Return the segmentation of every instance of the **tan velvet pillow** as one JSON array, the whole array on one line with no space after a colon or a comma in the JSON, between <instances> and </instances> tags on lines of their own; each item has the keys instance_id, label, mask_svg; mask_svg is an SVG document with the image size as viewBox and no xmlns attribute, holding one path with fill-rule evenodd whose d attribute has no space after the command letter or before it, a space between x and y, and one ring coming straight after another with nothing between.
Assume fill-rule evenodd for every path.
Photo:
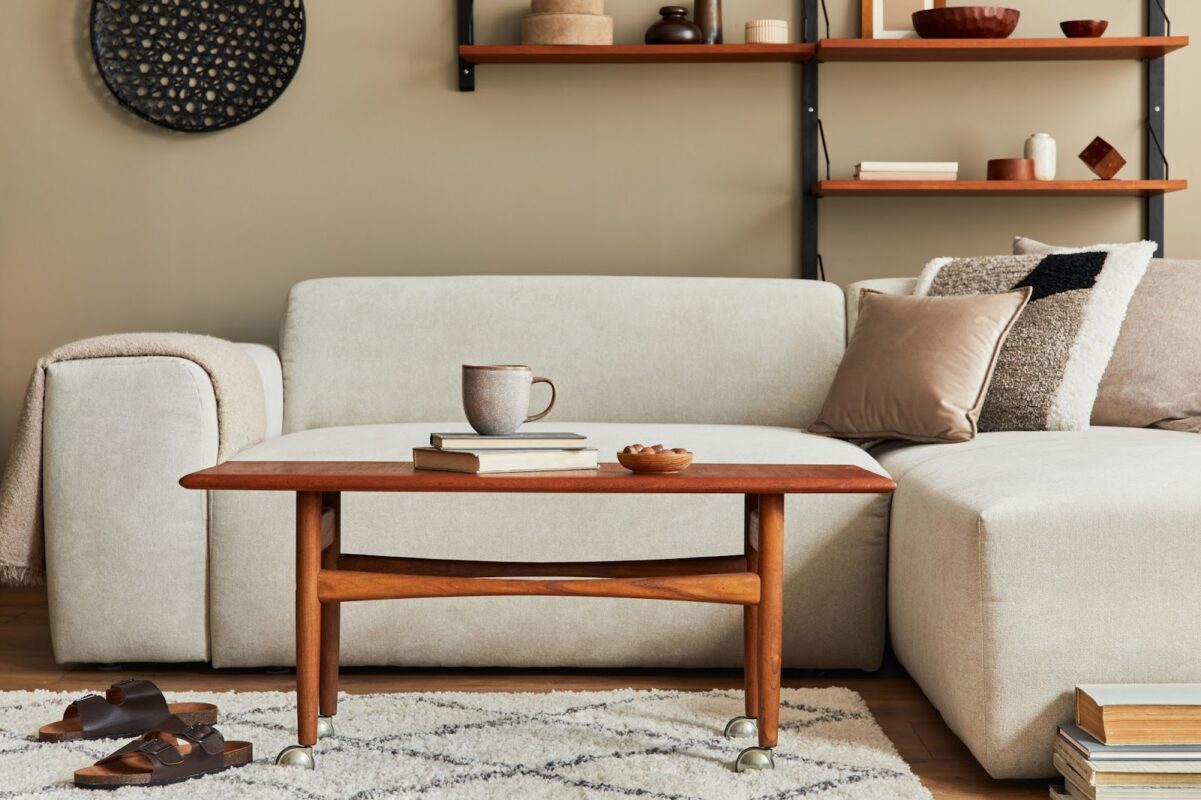
<instances>
[{"instance_id":1,"label":"tan velvet pillow","mask_svg":"<svg viewBox=\"0 0 1201 800\"><path fill-rule=\"evenodd\" d=\"M1002 344L1029 299L1030 287L1016 291L994 294L925 297L883 294L867 290L861 292L858 322L820 414L808 430L815 434L855 439L901 439L922 442L962 442L975 438L977 421Z\"/></svg>"},{"instance_id":2,"label":"tan velvet pillow","mask_svg":"<svg viewBox=\"0 0 1201 800\"><path fill-rule=\"evenodd\" d=\"M1153 259L1131 300L1114 351L1101 382L1092 412L1092 424L1101 426L1150 427L1201 433L1201 304L1201 261L1187 260ZM1044 254L1060 252L1066 249L1018 236L1014 242L1014 254Z\"/></svg>"}]
</instances>

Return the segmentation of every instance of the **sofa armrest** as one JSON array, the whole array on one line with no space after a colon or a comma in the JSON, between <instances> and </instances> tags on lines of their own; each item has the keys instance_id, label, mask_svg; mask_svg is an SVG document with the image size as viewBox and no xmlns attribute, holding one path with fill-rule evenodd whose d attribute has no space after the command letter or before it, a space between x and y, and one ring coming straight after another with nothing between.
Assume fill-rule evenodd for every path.
<instances>
[{"instance_id":1,"label":"sofa armrest","mask_svg":"<svg viewBox=\"0 0 1201 800\"><path fill-rule=\"evenodd\" d=\"M273 348L263 344L247 343L238 344L250 355L259 371L263 383L266 417L265 439L277 437L282 433L283 409L283 388L281 363L277 351Z\"/></svg>"},{"instance_id":2,"label":"sofa armrest","mask_svg":"<svg viewBox=\"0 0 1201 800\"><path fill-rule=\"evenodd\" d=\"M208 659L207 601L208 509L206 493L187 491L177 484L181 475L215 464L218 448L217 403L209 375L192 361L176 357L148 356L58 361L47 367L43 424L42 499L52 640L57 661L100 662L125 661L199 661Z\"/></svg>"}]
</instances>

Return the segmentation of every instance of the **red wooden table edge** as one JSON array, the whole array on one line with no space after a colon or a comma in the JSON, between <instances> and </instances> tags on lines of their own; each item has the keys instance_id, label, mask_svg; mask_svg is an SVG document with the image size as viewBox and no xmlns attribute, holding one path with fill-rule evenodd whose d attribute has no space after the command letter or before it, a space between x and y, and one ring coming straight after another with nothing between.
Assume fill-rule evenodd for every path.
<instances>
[{"instance_id":1,"label":"red wooden table edge","mask_svg":"<svg viewBox=\"0 0 1201 800\"><path fill-rule=\"evenodd\" d=\"M889 493L895 490L895 483L889 478L854 465L802 464L694 464L683 472L672 474L634 474L613 463L602 464L599 470L478 475L413 469L411 462L313 461L231 461L184 476L179 482L184 488L211 490L414 492L435 492L721 494Z\"/></svg>"}]
</instances>

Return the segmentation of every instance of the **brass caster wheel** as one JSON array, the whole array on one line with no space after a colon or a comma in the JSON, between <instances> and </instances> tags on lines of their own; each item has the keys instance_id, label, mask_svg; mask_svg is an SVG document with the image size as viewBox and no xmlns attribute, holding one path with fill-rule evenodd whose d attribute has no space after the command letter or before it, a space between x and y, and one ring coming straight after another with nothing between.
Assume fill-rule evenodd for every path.
<instances>
[{"instance_id":1,"label":"brass caster wheel","mask_svg":"<svg viewBox=\"0 0 1201 800\"><path fill-rule=\"evenodd\" d=\"M742 750L735 761L735 770L740 773L752 770L774 770L774 759L772 749L753 746Z\"/></svg>"},{"instance_id":2,"label":"brass caster wheel","mask_svg":"<svg viewBox=\"0 0 1201 800\"><path fill-rule=\"evenodd\" d=\"M726 725L723 734L726 738L747 738L756 737L758 732L757 721L754 717L740 716L731 719Z\"/></svg>"},{"instance_id":3,"label":"brass caster wheel","mask_svg":"<svg viewBox=\"0 0 1201 800\"><path fill-rule=\"evenodd\" d=\"M278 754L275 763L279 766L297 767L310 770L315 770L315 761L311 747L299 745L293 745L285 748Z\"/></svg>"},{"instance_id":4,"label":"brass caster wheel","mask_svg":"<svg viewBox=\"0 0 1201 800\"><path fill-rule=\"evenodd\" d=\"M317 736L318 740L333 737L335 732L332 716L323 716L318 716L317 725Z\"/></svg>"}]
</instances>

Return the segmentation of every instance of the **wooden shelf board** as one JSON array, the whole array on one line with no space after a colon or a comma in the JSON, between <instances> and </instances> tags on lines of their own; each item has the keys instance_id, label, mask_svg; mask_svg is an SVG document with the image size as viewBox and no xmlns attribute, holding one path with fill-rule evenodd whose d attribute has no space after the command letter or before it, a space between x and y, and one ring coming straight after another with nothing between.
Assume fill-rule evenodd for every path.
<instances>
[{"instance_id":1,"label":"wooden shelf board","mask_svg":"<svg viewBox=\"0 0 1201 800\"><path fill-rule=\"evenodd\" d=\"M1188 45L1188 36L1169 37L1055 38L985 39L824 39L819 42L816 60L820 62L930 62L953 61L1054 61L1143 59L1159 57Z\"/></svg>"},{"instance_id":2,"label":"wooden shelf board","mask_svg":"<svg viewBox=\"0 0 1201 800\"><path fill-rule=\"evenodd\" d=\"M757 45L735 44L718 45L619 45L597 46L475 45L463 45L459 47L460 57L472 64L548 64L663 63L798 63L813 60L817 45L809 44Z\"/></svg>"},{"instance_id":3,"label":"wooden shelf board","mask_svg":"<svg viewBox=\"0 0 1201 800\"><path fill-rule=\"evenodd\" d=\"M1188 189L1186 180L1127 180L1041 181L888 181L829 180L819 182L813 194L820 197L847 196L1078 196L1084 195L1103 196L1132 196L1143 197Z\"/></svg>"}]
</instances>

